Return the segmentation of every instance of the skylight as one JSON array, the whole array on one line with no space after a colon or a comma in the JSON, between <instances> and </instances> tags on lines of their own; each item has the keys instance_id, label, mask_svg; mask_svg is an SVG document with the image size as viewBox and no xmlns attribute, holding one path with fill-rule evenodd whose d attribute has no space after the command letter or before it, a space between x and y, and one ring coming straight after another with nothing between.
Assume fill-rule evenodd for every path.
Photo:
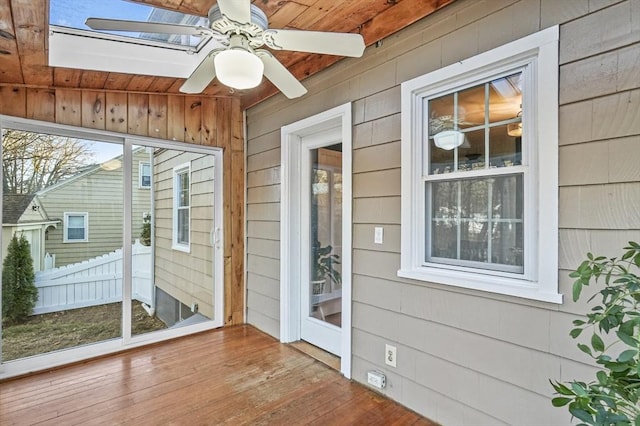
<instances>
[{"instance_id":1,"label":"skylight","mask_svg":"<svg viewBox=\"0 0 640 426\"><path fill-rule=\"evenodd\" d=\"M85 0L81 1L73 0L50 0L50 25L96 33L107 33L92 30L85 25L86 18L93 17L126 20L169 23L175 24L208 26L208 20L203 17L190 15L123 0ZM201 37L181 35L138 33L116 32L108 32L111 34L135 39L141 42L147 41L158 42L169 45L196 48L203 41Z\"/></svg>"}]
</instances>

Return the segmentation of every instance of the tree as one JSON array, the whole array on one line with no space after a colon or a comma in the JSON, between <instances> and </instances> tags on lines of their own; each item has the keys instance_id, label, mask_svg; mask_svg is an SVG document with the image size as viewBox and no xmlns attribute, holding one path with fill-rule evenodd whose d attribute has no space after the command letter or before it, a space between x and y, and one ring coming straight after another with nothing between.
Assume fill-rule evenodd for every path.
<instances>
[{"instance_id":1,"label":"tree","mask_svg":"<svg viewBox=\"0 0 640 426\"><path fill-rule=\"evenodd\" d=\"M596 282L603 278L604 286L589 301L601 296L601 302L592 308L585 319L577 319L573 321L575 328L571 330L570 336L575 339L587 330L591 335L587 343L577 343L579 349L594 359L601 369L596 373L596 380L589 383L574 381L568 383L550 382L559 396L552 400L553 405L559 407L567 405L572 415L588 425L640 425L640 276L636 273L640 267L640 243L630 242L621 258L596 257L589 253L587 259L569 276L576 279L573 286L573 301L578 300L584 286L588 286L592 280Z\"/></svg>"},{"instance_id":2,"label":"tree","mask_svg":"<svg viewBox=\"0 0 640 426\"><path fill-rule=\"evenodd\" d=\"M2 133L3 165L3 184L5 193L18 194L31 194L56 183L67 177L78 173L83 167L91 162L93 155L84 143L77 139L52 135L9 129L3 129Z\"/></svg>"},{"instance_id":3,"label":"tree","mask_svg":"<svg viewBox=\"0 0 640 426\"><path fill-rule=\"evenodd\" d=\"M15 234L8 247L7 255L3 263L2 278L2 312L3 318L11 322L19 321L30 315L38 298L37 288L34 283L35 279L35 275L33 267L33 261L30 252L30 246L27 240L21 235L19 239Z\"/></svg>"}]
</instances>

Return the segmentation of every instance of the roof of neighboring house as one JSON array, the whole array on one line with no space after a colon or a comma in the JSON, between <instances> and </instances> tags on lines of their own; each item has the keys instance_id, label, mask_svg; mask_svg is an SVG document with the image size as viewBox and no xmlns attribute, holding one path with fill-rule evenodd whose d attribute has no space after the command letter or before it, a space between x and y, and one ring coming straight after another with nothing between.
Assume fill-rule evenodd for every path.
<instances>
[{"instance_id":1,"label":"roof of neighboring house","mask_svg":"<svg viewBox=\"0 0 640 426\"><path fill-rule=\"evenodd\" d=\"M35 194L3 194L2 224L13 224L18 223L18 221L35 196Z\"/></svg>"},{"instance_id":2,"label":"roof of neighboring house","mask_svg":"<svg viewBox=\"0 0 640 426\"><path fill-rule=\"evenodd\" d=\"M121 170L121 165L124 155L122 154L100 163L87 165L80 169L77 173L62 180L54 184L44 188L37 192L38 195L43 195L58 188L63 187L79 179L102 170ZM132 155L142 152L147 148L143 146L132 149ZM117 167L113 168L113 164L117 164ZM120 162L119 164L114 162Z\"/></svg>"}]
</instances>

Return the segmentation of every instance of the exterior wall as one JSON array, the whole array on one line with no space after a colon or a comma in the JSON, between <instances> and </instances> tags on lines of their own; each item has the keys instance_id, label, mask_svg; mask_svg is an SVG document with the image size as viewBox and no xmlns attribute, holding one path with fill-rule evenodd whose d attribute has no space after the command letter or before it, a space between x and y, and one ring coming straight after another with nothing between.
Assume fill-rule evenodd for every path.
<instances>
[{"instance_id":1,"label":"exterior wall","mask_svg":"<svg viewBox=\"0 0 640 426\"><path fill-rule=\"evenodd\" d=\"M56 267L81 261L107 253L122 247L123 219L122 213L123 205L123 168L119 167L113 170L106 168L99 168L94 172L90 172L85 175L42 191L38 196L43 207L51 219L60 220L59 226L49 231L48 238L45 242L45 251L56 256ZM139 161L149 161L149 154L143 149L134 152L132 170L133 177L132 206L133 239L138 238L142 230L142 213L150 211L150 190L138 188ZM89 217L88 232L88 242L77 242L69 243L63 242L64 228L64 212L87 212Z\"/></svg>"},{"instance_id":2,"label":"exterior wall","mask_svg":"<svg viewBox=\"0 0 640 426\"><path fill-rule=\"evenodd\" d=\"M616 256L627 240L640 240L640 172L637 166L640 160L640 0L597 1L593 0L460 0L384 41L381 47L369 47L362 59L345 59L331 68L304 81L310 93L293 102L278 95L247 111L248 140L247 151L247 321L278 338L279 332L280 127L350 101L354 104L353 247L353 379L366 384L366 370L377 369L387 373L386 395L443 424L570 424L566 409L552 408L550 401L553 391L547 379L593 379L595 370L568 335L573 318L586 310L583 302L571 303L571 282L567 272L578 265L588 251ZM557 305L397 278L400 261L400 86L402 82L556 24L560 24L560 181L559 290L566 295L564 304ZM397 369L386 366L383 359L385 342L397 346ZM373 245L374 226L384 226L384 245Z\"/></svg>"},{"instance_id":3,"label":"exterior wall","mask_svg":"<svg viewBox=\"0 0 640 426\"><path fill-rule=\"evenodd\" d=\"M154 182L156 182L155 207L155 264L154 278L156 286L186 306L197 303L201 314L209 318L213 318L213 249L210 242L210 232L213 228L213 201L214 157L209 155L185 153L177 154L173 151L164 151L154 158ZM190 253L172 249L173 235L173 167L185 164L190 163Z\"/></svg>"},{"instance_id":4,"label":"exterior wall","mask_svg":"<svg viewBox=\"0 0 640 426\"><path fill-rule=\"evenodd\" d=\"M18 221L19 225L11 224L2 224L2 262L6 258L9 244L13 236L17 233L23 233L30 243L32 257L33 261L34 271L37 272L44 269L44 260L45 252L44 248L45 242L45 230L50 227L53 228L59 225L49 221L39 200L38 197L34 197L29 205L20 217ZM34 205L40 207L36 210L29 208Z\"/></svg>"}]
</instances>

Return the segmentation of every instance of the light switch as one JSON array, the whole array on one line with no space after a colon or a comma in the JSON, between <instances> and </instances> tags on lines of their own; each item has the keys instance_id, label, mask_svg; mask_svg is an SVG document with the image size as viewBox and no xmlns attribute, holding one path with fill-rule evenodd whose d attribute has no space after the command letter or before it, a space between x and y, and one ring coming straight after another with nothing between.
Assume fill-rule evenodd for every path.
<instances>
[{"instance_id":1,"label":"light switch","mask_svg":"<svg viewBox=\"0 0 640 426\"><path fill-rule=\"evenodd\" d=\"M383 244L383 227L375 227L374 230L374 243L377 244Z\"/></svg>"}]
</instances>

